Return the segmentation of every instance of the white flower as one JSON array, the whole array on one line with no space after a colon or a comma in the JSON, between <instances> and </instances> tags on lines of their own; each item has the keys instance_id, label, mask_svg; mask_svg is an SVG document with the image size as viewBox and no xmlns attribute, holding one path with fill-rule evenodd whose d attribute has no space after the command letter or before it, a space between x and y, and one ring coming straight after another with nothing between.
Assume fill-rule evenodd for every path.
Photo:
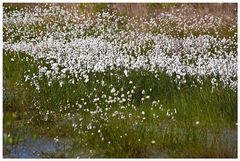
<instances>
[{"instance_id":1,"label":"white flower","mask_svg":"<svg viewBox=\"0 0 240 161\"><path fill-rule=\"evenodd\" d=\"M90 80L87 78L83 81L86 83Z\"/></svg>"},{"instance_id":2,"label":"white flower","mask_svg":"<svg viewBox=\"0 0 240 161\"><path fill-rule=\"evenodd\" d=\"M198 121L196 121L196 125L197 125L201 122Z\"/></svg>"},{"instance_id":3,"label":"white flower","mask_svg":"<svg viewBox=\"0 0 240 161\"><path fill-rule=\"evenodd\" d=\"M115 88L112 88L110 92L112 93L116 92Z\"/></svg>"},{"instance_id":4,"label":"white flower","mask_svg":"<svg viewBox=\"0 0 240 161\"><path fill-rule=\"evenodd\" d=\"M125 68L124 73L127 78L128 76L128 72Z\"/></svg>"},{"instance_id":5,"label":"white flower","mask_svg":"<svg viewBox=\"0 0 240 161\"><path fill-rule=\"evenodd\" d=\"M56 142L60 141L59 140L58 137L55 137L54 140Z\"/></svg>"},{"instance_id":6,"label":"white flower","mask_svg":"<svg viewBox=\"0 0 240 161\"><path fill-rule=\"evenodd\" d=\"M151 143L154 144L155 144L155 140L152 140Z\"/></svg>"},{"instance_id":7,"label":"white flower","mask_svg":"<svg viewBox=\"0 0 240 161\"><path fill-rule=\"evenodd\" d=\"M101 81L101 85L104 86L105 83L102 79Z\"/></svg>"},{"instance_id":8,"label":"white flower","mask_svg":"<svg viewBox=\"0 0 240 161\"><path fill-rule=\"evenodd\" d=\"M64 83L62 80L60 81L59 82L60 87L62 87Z\"/></svg>"}]
</instances>

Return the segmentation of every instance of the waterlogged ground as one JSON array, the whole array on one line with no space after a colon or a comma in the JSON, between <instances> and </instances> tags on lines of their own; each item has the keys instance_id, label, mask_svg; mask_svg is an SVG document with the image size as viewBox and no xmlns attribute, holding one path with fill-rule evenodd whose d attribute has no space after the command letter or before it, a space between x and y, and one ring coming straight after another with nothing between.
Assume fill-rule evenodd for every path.
<instances>
[{"instance_id":1,"label":"waterlogged ground","mask_svg":"<svg viewBox=\"0 0 240 161\"><path fill-rule=\"evenodd\" d=\"M90 15L80 13L75 10L70 11L54 6L48 6L40 8L13 10L9 8L4 8L3 21L3 41L4 123L4 157L12 158L59 157L77 158L96 157L157 157L161 158L184 157L237 157L237 30L236 17L225 19L211 15L199 16L183 16L185 12L194 12L192 8L178 8L147 18L129 17L120 15L114 12L95 13Z\"/></svg>"}]
</instances>

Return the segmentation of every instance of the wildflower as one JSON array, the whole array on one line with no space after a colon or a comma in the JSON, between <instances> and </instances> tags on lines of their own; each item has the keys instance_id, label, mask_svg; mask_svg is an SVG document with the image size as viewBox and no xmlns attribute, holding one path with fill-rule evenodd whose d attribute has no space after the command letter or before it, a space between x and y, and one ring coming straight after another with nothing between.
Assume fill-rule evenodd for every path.
<instances>
[{"instance_id":1,"label":"wildflower","mask_svg":"<svg viewBox=\"0 0 240 161\"><path fill-rule=\"evenodd\" d=\"M56 136L54 139L55 142L58 142L59 140L58 136L57 138Z\"/></svg>"},{"instance_id":2,"label":"wildflower","mask_svg":"<svg viewBox=\"0 0 240 161\"><path fill-rule=\"evenodd\" d=\"M110 92L112 93L116 92L115 88L112 88Z\"/></svg>"},{"instance_id":3,"label":"wildflower","mask_svg":"<svg viewBox=\"0 0 240 161\"><path fill-rule=\"evenodd\" d=\"M128 72L125 68L124 73L127 78L128 76Z\"/></svg>"}]
</instances>

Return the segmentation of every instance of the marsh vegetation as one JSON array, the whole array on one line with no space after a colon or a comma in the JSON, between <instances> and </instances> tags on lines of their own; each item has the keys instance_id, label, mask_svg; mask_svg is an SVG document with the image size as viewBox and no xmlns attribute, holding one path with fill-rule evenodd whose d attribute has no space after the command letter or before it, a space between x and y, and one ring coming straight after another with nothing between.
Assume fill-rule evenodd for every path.
<instances>
[{"instance_id":1,"label":"marsh vegetation","mask_svg":"<svg viewBox=\"0 0 240 161\"><path fill-rule=\"evenodd\" d=\"M138 157L228 157L237 158L237 26L236 17L229 17L227 22L220 17L209 14L202 16L190 15L186 16L186 12L197 14L194 8L176 6L159 14L153 14L147 18L135 16L129 16L108 10L97 11L90 14L83 13L78 10L68 10L55 5L27 8L15 8L6 5L3 11L3 69L4 153L4 157L22 157L12 154L12 147L23 144L25 140L42 139L46 138L56 142L64 142L64 148L48 153L38 152L37 157L66 157L70 158L85 157L111 157L115 158ZM36 146L32 143L25 145Z\"/></svg>"}]
</instances>

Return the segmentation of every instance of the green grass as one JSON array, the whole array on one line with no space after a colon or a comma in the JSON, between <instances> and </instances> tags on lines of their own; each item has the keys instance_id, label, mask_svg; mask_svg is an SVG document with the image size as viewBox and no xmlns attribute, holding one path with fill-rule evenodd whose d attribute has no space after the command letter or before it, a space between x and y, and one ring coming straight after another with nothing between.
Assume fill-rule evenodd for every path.
<instances>
[{"instance_id":1,"label":"green grass","mask_svg":"<svg viewBox=\"0 0 240 161\"><path fill-rule=\"evenodd\" d=\"M33 130L34 135L51 137L70 138L74 141L74 147L65 152L65 157L75 157L82 152L85 156L100 157L162 157L166 156L171 157L236 157L236 143L229 141L228 137L221 137L225 132L229 132L229 137L235 137L237 117L237 93L219 86L213 90L210 81L206 78L201 90L199 87L191 87L187 84L181 87L181 91L177 89L177 84L172 81L172 78L159 71L159 80L155 78L153 74L147 71L130 71L129 77L119 80L118 77L124 77L122 69L112 71L115 75L110 75L110 71L103 73L90 74L90 81L86 83L79 81L74 85L68 83L60 87L58 81L54 81L52 86L48 87L46 79L40 81L41 92L39 93L26 82L21 87L15 83L23 79L24 72L31 68L31 73L36 72L37 65L42 64L35 62L28 56L23 53L18 54L4 51L4 111L7 115L4 118L4 134L11 133L14 128L16 128L17 120L25 124L29 120L27 127ZM136 105L136 109L131 107L121 110L119 105L113 106L108 113L108 121L102 119L98 113L93 117L88 113L81 109L77 111L76 101L81 102L82 97L89 103L88 108L93 111L96 107L91 102L92 98L85 97L96 88L96 94L101 96L100 90L108 94L110 90L108 86L104 87L97 85L96 80L104 80L108 85L112 84L118 89L123 88L123 94L133 87L128 83L131 79L136 87L132 103ZM75 119L83 118L82 127L74 131L71 125L71 121L63 121L68 113L75 114ZM152 88L151 98L144 103L141 103L141 90ZM116 111L121 111L125 119L117 119L110 116ZM55 114L49 115L48 121L44 121L44 114L39 114L39 111L46 112L47 110L51 111ZM157 106L151 110L153 100L159 100L162 105L162 110ZM174 113L174 108L178 112L174 115L174 119L170 116L165 116L168 110ZM87 131L86 126L91 122L97 128ZM59 107L68 104L71 106L64 111L59 112ZM38 100L39 108L32 107L33 100ZM102 141L97 130L99 127L101 130L101 134L106 140ZM16 114L13 119L6 117L12 114ZM145 111L145 120L142 119L142 111ZM18 135L11 135L16 141L16 138L20 139ZM231 150L227 148L227 144L233 145ZM28 57L30 61L26 62L23 58ZM153 117L154 112L159 118ZM14 95L7 93L13 91ZM196 121L201 122L196 126ZM104 108L104 102L100 105ZM130 118L126 116L133 114ZM150 143L155 140L155 144ZM14 61L10 60L15 57ZM111 144L107 144L110 140Z\"/></svg>"}]
</instances>

